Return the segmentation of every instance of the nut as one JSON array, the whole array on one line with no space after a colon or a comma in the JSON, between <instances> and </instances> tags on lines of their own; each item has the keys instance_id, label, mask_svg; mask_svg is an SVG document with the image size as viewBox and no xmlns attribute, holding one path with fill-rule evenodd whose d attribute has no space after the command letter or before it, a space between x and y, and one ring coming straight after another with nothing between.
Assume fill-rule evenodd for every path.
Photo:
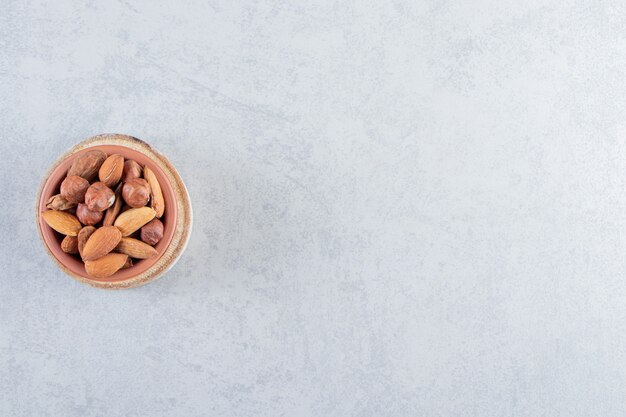
<instances>
[{"instance_id":1,"label":"nut","mask_svg":"<svg viewBox=\"0 0 626 417\"><path fill-rule=\"evenodd\" d=\"M134 178L140 178L142 175L142 169L140 165L136 161L132 160L125 160L124 164L122 176L122 181L127 182Z\"/></svg>"},{"instance_id":2,"label":"nut","mask_svg":"<svg viewBox=\"0 0 626 417\"><path fill-rule=\"evenodd\" d=\"M155 247L163 238L164 226L161 220L165 210L165 201L159 178L163 178L161 171L156 172L132 159L127 160L120 154L109 155L98 149L92 148L81 152L74 158L66 176L58 187L58 194L51 196L46 202L47 210L41 213L41 219L57 232L65 235L60 243L61 250L82 260L88 275L95 278L105 278L115 274L118 270L133 267L133 261L155 257L158 253Z\"/></svg>"},{"instance_id":3,"label":"nut","mask_svg":"<svg viewBox=\"0 0 626 417\"><path fill-rule=\"evenodd\" d=\"M155 245L163 238L163 234L164 228L163 223L159 219L155 218L141 228L141 240L150 245Z\"/></svg>"},{"instance_id":4,"label":"nut","mask_svg":"<svg viewBox=\"0 0 626 417\"><path fill-rule=\"evenodd\" d=\"M103 226L111 226L114 222L121 209L123 201L122 196L122 192L123 184L119 183L117 188L115 192L115 201L113 205L107 209L104 218L103 222Z\"/></svg>"},{"instance_id":5,"label":"nut","mask_svg":"<svg viewBox=\"0 0 626 417\"><path fill-rule=\"evenodd\" d=\"M120 214L115 221L114 225L119 229L124 237L128 236L130 235L150 221L155 217L156 213L151 207L142 207L140 208L132 208Z\"/></svg>"},{"instance_id":6,"label":"nut","mask_svg":"<svg viewBox=\"0 0 626 417\"><path fill-rule=\"evenodd\" d=\"M67 236L76 236L82 227L78 219L73 215L63 211L48 210L41 213L44 220L51 228L58 232Z\"/></svg>"},{"instance_id":7,"label":"nut","mask_svg":"<svg viewBox=\"0 0 626 417\"><path fill-rule=\"evenodd\" d=\"M92 226L84 226L80 231L77 236L78 242L78 250L81 257L82 259L84 247L89 238L96 230L96 228Z\"/></svg>"},{"instance_id":8,"label":"nut","mask_svg":"<svg viewBox=\"0 0 626 417\"><path fill-rule=\"evenodd\" d=\"M124 165L124 156L117 154L113 154L106 159L100 168L99 173L99 178L102 183L109 187L115 186L120 180L122 176Z\"/></svg>"},{"instance_id":9,"label":"nut","mask_svg":"<svg viewBox=\"0 0 626 417\"><path fill-rule=\"evenodd\" d=\"M85 197L85 203L89 210L96 211L103 211L107 209L112 206L115 200L115 195L111 189L101 182L95 182L88 188Z\"/></svg>"},{"instance_id":10,"label":"nut","mask_svg":"<svg viewBox=\"0 0 626 417\"><path fill-rule=\"evenodd\" d=\"M75 236L65 236L65 237L61 243L61 248L65 253L72 254L77 254L78 252L78 238Z\"/></svg>"},{"instance_id":11,"label":"nut","mask_svg":"<svg viewBox=\"0 0 626 417\"><path fill-rule=\"evenodd\" d=\"M133 266L133 262L131 258L129 257L128 257L125 263L121 268L121 269L125 269L129 268Z\"/></svg>"},{"instance_id":12,"label":"nut","mask_svg":"<svg viewBox=\"0 0 626 417\"><path fill-rule=\"evenodd\" d=\"M161 218L164 212L165 206L164 198L162 192L160 185L156 176L150 168L146 166L144 169L144 176L150 186L151 192L151 206L156 212L156 217Z\"/></svg>"},{"instance_id":13,"label":"nut","mask_svg":"<svg viewBox=\"0 0 626 417\"><path fill-rule=\"evenodd\" d=\"M84 178L88 181L93 180L97 175L102 163L106 160L107 156L103 151L97 150L91 150L84 153L75 159L68 171L67 176L71 176L76 175Z\"/></svg>"},{"instance_id":14,"label":"nut","mask_svg":"<svg viewBox=\"0 0 626 417\"><path fill-rule=\"evenodd\" d=\"M53 210L67 210L72 208L76 206L76 203L72 203L66 200L60 193L49 198L46 203L46 207Z\"/></svg>"},{"instance_id":15,"label":"nut","mask_svg":"<svg viewBox=\"0 0 626 417\"><path fill-rule=\"evenodd\" d=\"M95 211L89 210L86 204L80 203L76 210L76 215L80 222L85 225L90 225L90 226L94 225L102 220L104 213L99 211Z\"/></svg>"},{"instance_id":16,"label":"nut","mask_svg":"<svg viewBox=\"0 0 626 417\"><path fill-rule=\"evenodd\" d=\"M73 175L65 178L61 184L60 188L60 192L61 196L71 203L82 203L84 200L86 191L89 187L89 182L85 179L79 176Z\"/></svg>"},{"instance_id":17,"label":"nut","mask_svg":"<svg viewBox=\"0 0 626 417\"><path fill-rule=\"evenodd\" d=\"M82 255L83 261L92 261L101 258L113 250L119 243L122 237L121 232L114 226L104 226L97 229L88 239L83 249Z\"/></svg>"},{"instance_id":18,"label":"nut","mask_svg":"<svg viewBox=\"0 0 626 417\"><path fill-rule=\"evenodd\" d=\"M140 259L147 259L157 254L156 249L149 245L137 239L132 238L128 237L123 237L120 241L115 249L118 252L126 254L133 258Z\"/></svg>"},{"instance_id":19,"label":"nut","mask_svg":"<svg viewBox=\"0 0 626 417\"><path fill-rule=\"evenodd\" d=\"M145 179L139 178L134 178L125 183L123 187L123 198L126 203L133 208L137 208L145 206L148 202L150 198L150 187L148 183Z\"/></svg>"},{"instance_id":20,"label":"nut","mask_svg":"<svg viewBox=\"0 0 626 417\"><path fill-rule=\"evenodd\" d=\"M96 260L85 262L85 269L88 274L96 278L106 278L112 275L120 269L125 266L128 259L127 255L119 253L110 253Z\"/></svg>"}]
</instances>

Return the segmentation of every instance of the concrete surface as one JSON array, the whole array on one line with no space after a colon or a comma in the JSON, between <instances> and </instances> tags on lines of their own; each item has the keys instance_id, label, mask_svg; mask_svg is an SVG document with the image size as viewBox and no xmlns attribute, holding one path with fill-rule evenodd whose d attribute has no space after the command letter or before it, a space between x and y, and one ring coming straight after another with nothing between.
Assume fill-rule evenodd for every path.
<instances>
[{"instance_id":1,"label":"concrete surface","mask_svg":"<svg viewBox=\"0 0 626 417\"><path fill-rule=\"evenodd\" d=\"M0 416L623 416L626 393L626 98L625 3L602 3L529 1L425 2L312 1L234 2L230 1L152 2L2 1L0 17L0 97L2 213L0 220ZM145 139L171 158L186 181L195 208L195 227L186 253L166 278L137 290L109 293L79 284L59 273L37 240L33 211L35 191L49 163L79 140L102 132L124 132Z\"/></svg>"}]
</instances>

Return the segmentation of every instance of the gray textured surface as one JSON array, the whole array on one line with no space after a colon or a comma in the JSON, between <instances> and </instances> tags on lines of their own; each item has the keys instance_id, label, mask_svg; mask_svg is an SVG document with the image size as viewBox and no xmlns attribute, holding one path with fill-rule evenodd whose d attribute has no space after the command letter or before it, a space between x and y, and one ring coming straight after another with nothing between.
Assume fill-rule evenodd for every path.
<instances>
[{"instance_id":1,"label":"gray textured surface","mask_svg":"<svg viewBox=\"0 0 626 417\"><path fill-rule=\"evenodd\" d=\"M0 16L0 102L2 203L0 252L0 416L621 416L626 398L626 234L626 114L625 11L621 2L553 6L553 2L481 1L459 6L446 2L230 2L76 2L3 1ZM195 228L185 255L164 279L137 290L109 293L78 284L55 269L38 242L32 211L36 189L49 163L79 140L102 132L128 133L143 138L170 157L187 183L195 210Z\"/></svg>"}]
</instances>

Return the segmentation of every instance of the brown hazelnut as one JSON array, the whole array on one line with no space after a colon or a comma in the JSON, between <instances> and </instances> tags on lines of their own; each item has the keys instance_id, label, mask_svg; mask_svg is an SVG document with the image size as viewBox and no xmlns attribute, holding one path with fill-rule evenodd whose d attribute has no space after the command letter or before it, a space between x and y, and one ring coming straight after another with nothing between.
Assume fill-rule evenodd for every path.
<instances>
[{"instance_id":1,"label":"brown hazelnut","mask_svg":"<svg viewBox=\"0 0 626 417\"><path fill-rule=\"evenodd\" d=\"M124 164L122 176L122 181L127 182L135 178L140 178L142 175L142 168L136 161L132 160L125 160Z\"/></svg>"},{"instance_id":2,"label":"brown hazelnut","mask_svg":"<svg viewBox=\"0 0 626 417\"><path fill-rule=\"evenodd\" d=\"M133 178L124 184L122 192L123 198L126 203L130 206L134 208L139 208L144 206L148 203L150 196L150 187L145 179L139 178Z\"/></svg>"},{"instance_id":3,"label":"brown hazelnut","mask_svg":"<svg viewBox=\"0 0 626 417\"><path fill-rule=\"evenodd\" d=\"M60 188L60 192L61 196L71 203L80 203L84 201L86 191L89 187L89 182L85 179L76 175L72 175L65 178L61 184Z\"/></svg>"},{"instance_id":4,"label":"brown hazelnut","mask_svg":"<svg viewBox=\"0 0 626 417\"><path fill-rule=\"evenodd\" d=\"M113 191L101 182L95 182L88 188L85 197L85 203L88 209L92 211L103 211L109 208L114 203L115 199L115 195Z\"/></svg>"},{"instance_id":5,"label":"brown hazelnut","mask_svg":"<svg viewBox=\"0 0 626 417\"><path fill-rule=\"evenodd\" d=\"M164 228L163 224L159 219L155 218L141 228L141 240L153 246L157 244L163 237Z\"/></svg>"},{"instance_id":6,"label":"brown hazelnut","mask_svg":"<svg viewBox=\"0 0 626 417\"><path fill-rule=\"evenodd\" d=\"M88 208L86 204L78 204L76 211L76 215L79 220L83 225L92 226L101 221L105 212L98 211L93 211Z\"/></svg>"}]
</instances>

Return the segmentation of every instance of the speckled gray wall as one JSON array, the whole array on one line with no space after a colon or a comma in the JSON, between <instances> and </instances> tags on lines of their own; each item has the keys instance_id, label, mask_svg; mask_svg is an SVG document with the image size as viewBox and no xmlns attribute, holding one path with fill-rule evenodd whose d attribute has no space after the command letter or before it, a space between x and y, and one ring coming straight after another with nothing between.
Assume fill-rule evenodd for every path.
<instances>
[{"instance_id":1,"label":"speckled gray wall","mask_svg":"<svg viewBox=\"0 0 626 417\"><path fill-rule=\"evenodd\" d=\"M626 393L626 193L626 10L623 2L475 1L471 2L365 1L262 2L204 1L6 1L0 1L0 173L2 197L0 227L0 416L623 416ZM194 229L186 253L166 277L143 288L122 292L105 292L76 283L57 270L38 242L33 210L36 189L46 169L57 156L85 137L104 132L128 133L146 140L169 157L186 181L195 211Z\"/></svg>"}]
</instances>

